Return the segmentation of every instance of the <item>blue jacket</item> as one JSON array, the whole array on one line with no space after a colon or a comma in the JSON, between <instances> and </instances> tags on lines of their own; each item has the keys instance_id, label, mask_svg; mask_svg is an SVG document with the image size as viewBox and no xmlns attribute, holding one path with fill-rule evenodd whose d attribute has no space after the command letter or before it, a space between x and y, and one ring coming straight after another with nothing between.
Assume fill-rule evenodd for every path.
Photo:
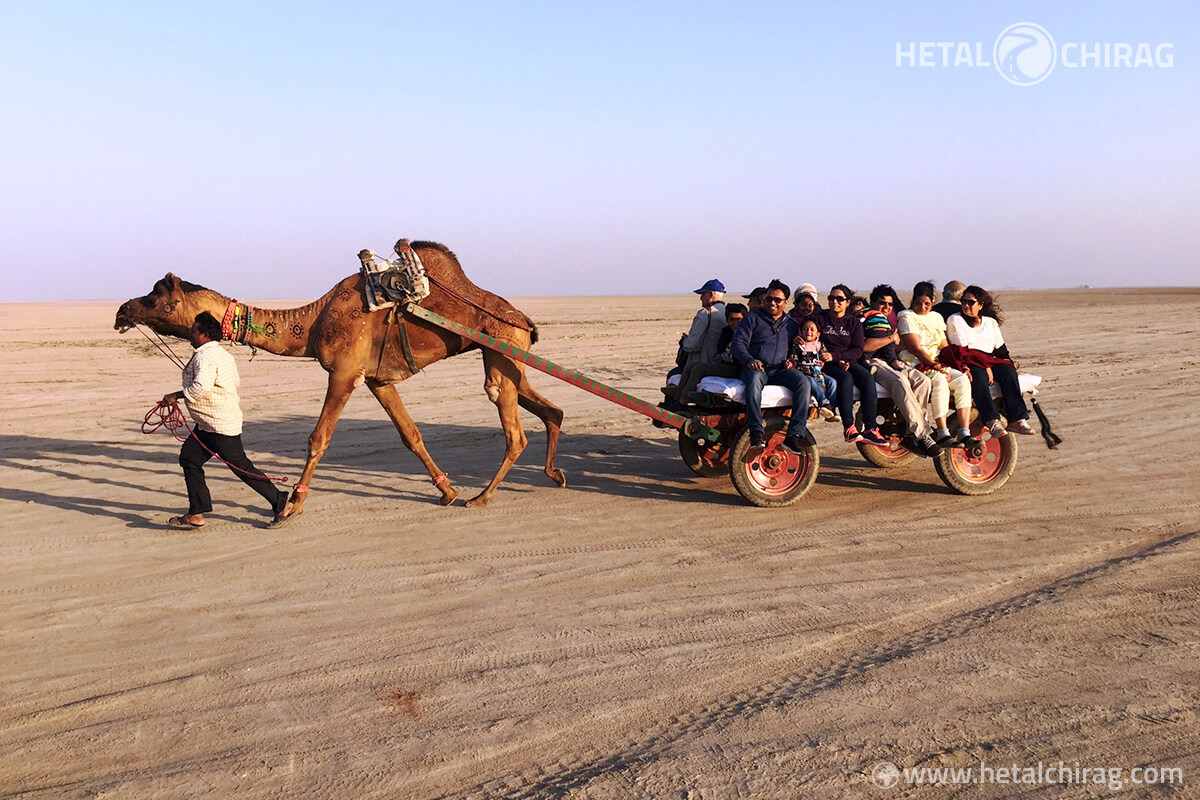
<instances>
[{"instance_id":1,"label":"blue jacket","mask_svg":"<svg viewBox=\"0 0 1200 800\"><path fill-rule=\"evenodd\" d=\"M780 367L786 361L791 341L799 332L799 327L795 320L786 314L778 321L772 319L768 312L757 308L754 312L747 314L739 324L734 334L731 349L734 358L743 368L756 359L762 362L765 367L770 368Z\"/></svg>"}]
</instances>

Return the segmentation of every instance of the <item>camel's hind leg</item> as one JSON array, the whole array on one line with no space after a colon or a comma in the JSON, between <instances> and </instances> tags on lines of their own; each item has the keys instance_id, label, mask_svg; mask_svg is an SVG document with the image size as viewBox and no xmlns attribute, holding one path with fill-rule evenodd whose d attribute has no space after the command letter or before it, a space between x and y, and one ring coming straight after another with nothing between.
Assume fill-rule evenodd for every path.
<instances>
[{"instance_id":1,"label":"camel's hind leg","mask_svg":"<svg viewBox=\"0 0 1200 800\"><path fill-rule=\"evenodd\" d=\"M457 494L449 479L438 467L428 452L418 428L407 411L394 385L367 381L368 387L395 425L404 443L418 458L428 471L434 483L442 492L441 505L448 505L453 502Z\"/></svg>"},{"instance_id":2,"label":"camel's hind leg","mask_svg":"<svg viewBox=\"0 0 1200 800\"><path fill-rule=\"evenodd\" d=\"M481 507L487 504L495 490L526 446L527 440L520 418L517 387L522 376L516 362L494 351L484 349L483 356L485 371L485 390L492 401L497 406L506 441L505 457L489 485L476 497L467 502L467 506Z\"/></svg>"},{"instance_id":3,"label":"camel's hind leg","mask_svg":"<svg viewBox=\"0 0 1200 800\"><path fill-rule=\"evenodd\" d=\"M519 405L541 419L546 428L547 442L545 474L561 487L566 487L565 473L556 467L555 462L558 440L564 415L562 410L538 393L530 384L523 365L518 365L522 375L517 388Z\"/></svg>"},{"instance_id":4,"label":"camel's hind leg","mask_svg":"<svg viewBox=\"0 0 1200 800\"><path fill-rule=\"evenodd\" d=\"M309 450L306 464L290 498L292 505L292 515L297 515L302 512L310 483L319 462L327 448L338 420L349 398L359 382L356 375L338 375L330 372L325 401L316 426L309 438Z\"/></svg>"}]
</instances>

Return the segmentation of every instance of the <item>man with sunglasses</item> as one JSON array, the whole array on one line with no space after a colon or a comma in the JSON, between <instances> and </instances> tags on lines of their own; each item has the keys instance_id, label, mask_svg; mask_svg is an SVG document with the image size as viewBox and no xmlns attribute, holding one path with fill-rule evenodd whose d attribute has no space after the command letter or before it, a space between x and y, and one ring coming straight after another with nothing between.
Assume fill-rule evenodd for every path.
<instances>
[{"instance_id":1,"label":"man with sunglasses","mask_svg":"<svg viewBox=\"0 0 1200 800\"><path fill-rule=\"evenodd\" d=\"M786 366L790 344L799 331L796 321L785 313L790 287L775 278L768 285L762 306L747 314L734 332L731 353L741 367L740 377L745 384L745 403L752 450L762 449L766 445L761 403L763 386L781 385L791 390L793 396L790 419L783 447L797 453L803 452L811 389L808 379L797 370Z\"/></svg>"},{"instance_id":2,"label":"man with sunglasses","mask_svg":"<svg viewBox=\"0 0 1200 800\"><path fill-rule=\"evenodd\" d=\"M864 317L864 363L871 369L876 383L886 388L898 413L907 425L907 431L900 441L903 447L922 456L935 457L941 452L931 435L932 429L927 418L931 387L930 379L920 372L907 366L898 357L899 336L890 318L897 308L896 291L890 285L877 285L870 294L870 309Z\"/></svg>"}]
</instances>

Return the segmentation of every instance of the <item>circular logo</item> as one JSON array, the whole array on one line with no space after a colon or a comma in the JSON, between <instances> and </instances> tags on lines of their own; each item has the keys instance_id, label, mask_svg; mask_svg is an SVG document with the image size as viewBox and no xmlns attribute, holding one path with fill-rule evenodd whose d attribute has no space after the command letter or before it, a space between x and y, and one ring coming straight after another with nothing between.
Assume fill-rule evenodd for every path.
<instances>
[{"instance_id":1,"label":"circular logo","mask_svg":"<svg viewBox=\"0 0 1200 800\"><path fill-rule=\"evenodd\" d=\"M993 62L1000 75L1015 85L1028 86L1039 83L1051 74L1057 59L1057 48L1052 36L1040 25L1024 22L1011 25L999 34L993 47Z\"/></svg>"},{"instance_id":2,"label":"circular logo","mask_svg":"<svg viewBox=\"0 0 1200 800\"><path fill-rule=\"evenodd\" d=\"M901 776L900 771L897 766L889 762L879 762L874 767L872 771L872 780L874 784L880 788L888 789L893 788L898 785Z\"/></svg>"}]
</instances>

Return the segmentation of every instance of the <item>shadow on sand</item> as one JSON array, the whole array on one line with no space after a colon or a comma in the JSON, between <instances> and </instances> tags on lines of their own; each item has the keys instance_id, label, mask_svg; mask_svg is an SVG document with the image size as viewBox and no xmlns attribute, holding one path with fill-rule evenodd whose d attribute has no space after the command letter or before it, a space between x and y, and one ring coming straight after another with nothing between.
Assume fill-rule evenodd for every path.
<instances>
[{"instance_id":1,"label":"shadow on sand","mask_svg":"<svg viewBox=\"0 0 1200 800\"><path fill-rule=\"evenodd\" d=\"M29 479L15 481L10 477L0 488L0 499L41 504L122 520L133 528L161 529L159 517L183 504L183 481L176 461L179 444L164 432L148 436L132 432L128 439L86 441L14 434L0 435L0 466ZM726 478L699 479L681 462L675 438L572 432L568 429L560 438L557 465L567 473L569 490L610 496L735 506L745 506ZM391 424L380 420L342 420L319 466L315 483L341 495L374 499L384 497L435 504L439 497L416 458L406 449ZM499 428L427 423L420 427L429 452L460 488L460 502L482 490L503 458L504 438ZM313 420L307 416L249 423L242 438L253 462L267 475L286 475L294 482L303 467ZM862 460L823 456L819 485L904 493L951 493L944 487L912 479L933 466L923 461L895 471L877 470ZM530 492L554 485L543 473L545 437L540 427L529 426L529 445L504 481L494 502L502 502L505 491ZM214 487L214 495L221 508L239 508L256 517L266 513L255 496ZM72 495L50 492L46 479L68 480ZM221 464L210 461L209 478L234 478ZM130 503L130 491L144 501Z\"/></svg>"}]
</instances>

